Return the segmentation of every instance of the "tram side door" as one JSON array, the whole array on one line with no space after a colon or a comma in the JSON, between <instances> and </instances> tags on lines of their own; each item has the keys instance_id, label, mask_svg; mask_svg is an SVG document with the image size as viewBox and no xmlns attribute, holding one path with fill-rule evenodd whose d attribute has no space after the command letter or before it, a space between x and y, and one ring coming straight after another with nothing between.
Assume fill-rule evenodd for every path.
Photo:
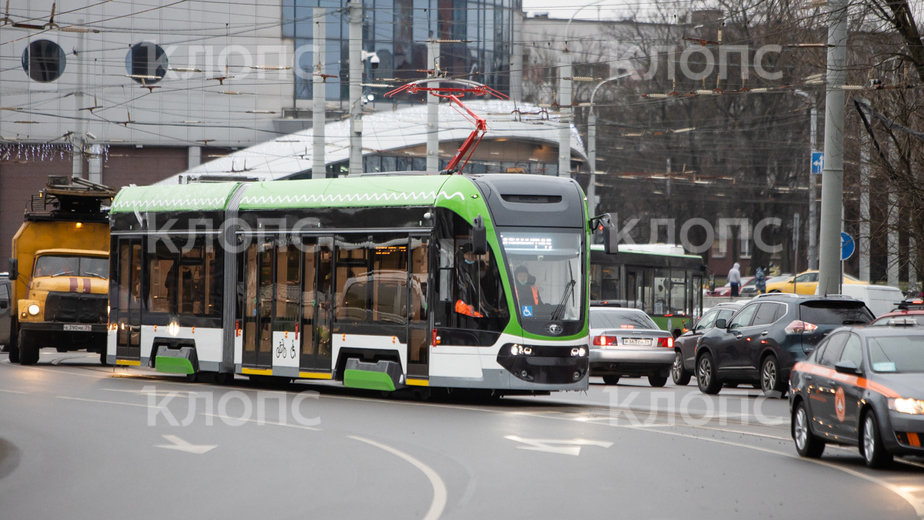
<instances>
[{"instance_id":1,"label":"tram side door","mask_svg":"<svg viewBox=\"0 0 924 520\"><path fill-rule=\"evenodd\" d=\"M273 306L275 298L274 269L275 246L273 241L265 240L250 245L244 253L245 298L244 307L244 335L242 361L244 367L270 368L272 364L272 332Z\"/></svg>"},{"instance_id":2,"label":"tram side door","mask_svg":"<svg viewBox=\"0 0 924 520\"><path fill-rule=\"evenodd\" d=\"M309 237L304 239L302 244L303 282L301 302L301 322L300 331L301 351L299 365L300 372L305 372L307 377L326 378L332 376L332 344L331 329L333 306L332 299L334 267L333 262L333 239L329 237Z\"/></svg>"},{"instance_id":3,"label":"tram side door","mask_svg":"<svg viewBox=\"0 0 924 520\"><path fill-rule=\"evenodd\" d=\"M409 263L408 304L407 380L421 380L428 379L429 373L429 351L431 326L429 317L430 299L429 295L431 286L429 273L430 257L429 237L423 236L410 236Z\"/></svg>"},{"instance_id":4,"label":"tram side door","mask_svg":"<svg viewBox=\"0 0 924 520\"><path fill-rule=\"evenodd\" d=\"M116 350L116 360L140 360L141 316L141 289L142 249L140 238L123 238L118 240L116 249L118 269L114 295L117 303L114 314L110 319L117 325Z\"/></svg>"}]
</instances>

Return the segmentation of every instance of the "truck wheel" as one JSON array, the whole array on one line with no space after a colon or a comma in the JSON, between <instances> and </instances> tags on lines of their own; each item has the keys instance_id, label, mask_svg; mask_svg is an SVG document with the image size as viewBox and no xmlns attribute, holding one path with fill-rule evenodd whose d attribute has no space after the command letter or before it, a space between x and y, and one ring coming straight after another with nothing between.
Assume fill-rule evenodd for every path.
<instances>
[{"instance_id":1,"label":"truck wheel","mask_svg":"<svg viewBox=\"0 0 924 520\"><path fill-rule=\"evenodd\" d=\"M24 331L20 330L18 335L19 355L21 365L33 365L37 363L39 358L39 349L37 344L25 335Z\"/></svg>"},{"instance_id":2,"label":"truck wheel","mask_svg":"<svg viewBox=\"0 0 924 520\"><path fill-rule=\"evenodd\" d=\"M20 359L20 354L18 345L8 345L9 357L9 361L12 363L19 363Z\"/></svg>"}]
</instances>

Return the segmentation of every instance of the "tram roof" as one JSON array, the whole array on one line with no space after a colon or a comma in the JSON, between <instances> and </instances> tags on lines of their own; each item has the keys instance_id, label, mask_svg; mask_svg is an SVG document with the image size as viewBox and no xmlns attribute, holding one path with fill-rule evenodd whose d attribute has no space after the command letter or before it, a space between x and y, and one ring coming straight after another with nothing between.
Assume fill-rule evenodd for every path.
<instances>
[{"instance_id":1,"label":"tram roof","mask_svg":"<svg viewBox=\"0 0 924 520\"><path fill-rule=\"evenodd\" d=\"M277 209L323 207L433 206L442 198L463 200L470 191L475 189L471 182L463 176L427 175L398 175L392 176L378 175L329 179L255 182L247 185L240 205L240 209Z\"/></svg>"},{"instance_id":2,"label":"tram roof","mask_svg":"<svg viewBox=\"0 0 924 520\"><path fill-rule=\"evenodd\" d=\"M198 183L178 185L129 186L120 190L115 197L110 208L110 213L121 213L139 211L153 212L198 210L203 211L217 211L225 209L230 198L234 191L240 184L239 182L225 182L223 183Z\"/></svg>"},{"instance_id":3,"label":"tram roof","mask_svg":"<svg viewBox=\"0 0 924 520\"><path fill-rule=\"evenodd\" d=\"M240 209L246 210L333 207L435 206L442 200L464 202L471 194L477 194L477 189L467 177L458 175L376 175L370 176L307 180L284 180L244 183ZM119 191L111 206L111 213L185 211L217 211L224 210L236 188L242 184L238 182L196 183L173 185L130 186Z\"/></svg>"}]
</instances>

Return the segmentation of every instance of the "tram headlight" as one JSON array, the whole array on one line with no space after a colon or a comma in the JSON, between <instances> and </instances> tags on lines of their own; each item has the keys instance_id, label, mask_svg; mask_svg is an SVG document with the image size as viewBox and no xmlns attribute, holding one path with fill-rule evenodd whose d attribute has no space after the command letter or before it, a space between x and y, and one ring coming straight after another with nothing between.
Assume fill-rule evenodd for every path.
<instances>
[{"instance_id":1,"label":"tram headlight","mask_svg":"<svg viewBox=\"0 0 924 520\"><path fill-rule=\"evenodd\" d=\"M175 321L171 321L168 326L168 332L170 335L176 337L179 332L179 326L177 322Z\"/></svg>"},{"instance_id":2,"label":"tram headlight","mask_svg":"<svg viewBox=\"0 0 924 520\"><path fill-rule=\"evenodd\" d=\"M38 315L40 311L40 307L36 304L32 304L30 305L29 305L27 311L28 309L29 314L33 316Z\"/></svg>"},{"instance_id":3,"label":"tram headlight","mask_svg":"<svg viewBox=\"0 0 924 520\"><path fill-rule=\"evenodd\" d=\"M576 348L572 348L571 353L572 357L582 357L586 356L588 350L584 347L574 347Z\"/></svg>"},{"instance_id":4,"label":"tram headlight","mask_svg":"<svg viewBox=\"0 0 924 520\"><path fill-rule=\"evenodd\" d=\"M514 356L525 355L527 356L532 355L533 351L531 347L517 344L510 345L510 354Z\"/></svg>"}]
</instances>

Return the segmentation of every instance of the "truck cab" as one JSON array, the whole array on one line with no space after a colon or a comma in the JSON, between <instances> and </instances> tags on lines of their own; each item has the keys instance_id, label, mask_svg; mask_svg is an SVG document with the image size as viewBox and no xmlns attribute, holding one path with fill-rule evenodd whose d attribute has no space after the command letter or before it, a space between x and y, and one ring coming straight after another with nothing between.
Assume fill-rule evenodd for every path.
<instances>
[{"instance_id":1,"label":"truck cab","mask_svg":"<svg viewBox=\"0 0 924 520\"><path fill-rule=\"evenodd\" d=\"M54 347L60 352L82 349L100 353L100 359L104 361L108 321L108 277L109 243L108 206L114 194L110 188L76 178L50 177L48 187L33 198L24 215L24 222L13 238L9 272L10 288L8 349L11 361L31 365L38 361L40 348ZM0 336L5 331L0 323Z\"/></svg>"}]
</instances>

